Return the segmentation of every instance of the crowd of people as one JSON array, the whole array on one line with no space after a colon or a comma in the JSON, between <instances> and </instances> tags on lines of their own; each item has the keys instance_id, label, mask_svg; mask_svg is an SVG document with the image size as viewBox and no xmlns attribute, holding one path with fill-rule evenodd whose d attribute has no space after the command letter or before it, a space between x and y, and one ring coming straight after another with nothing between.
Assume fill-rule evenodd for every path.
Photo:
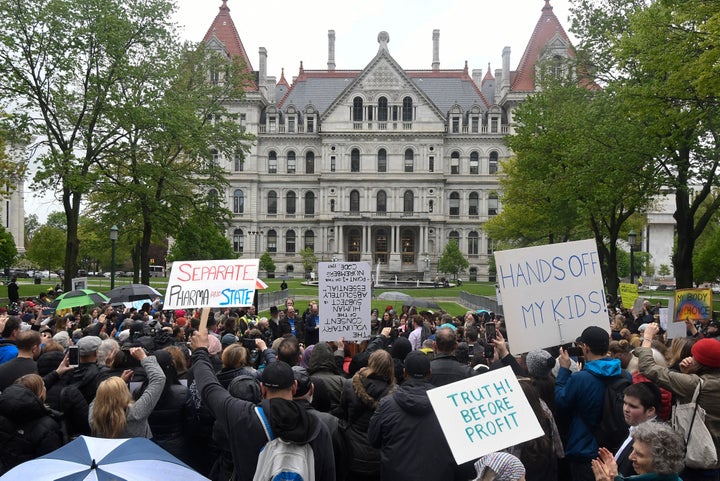
<instances>
[{"instance_id":1,"label":"crowd of people","mask_svg":"<svg viewBox=\"0 0 720 481\"><path fill-rule=\"evenodd\" d=\"M706 410L705 423L717 447L720 441L720 349L711 320L687 324L687 336L667 341L657 319L658 307L646 303L640 312L613 309L607 325L586 328L573 345L513 355L502 316L486 311L469 311L461 317L404 306L399 313L391 307L370 312L371 338L361 343L319 341L319 309L314 300L301 314L290 297L283 306L272 306L267 317L258 317L254 307L212 310L205 330L200 330L200 311L163 311L159 299L138 310L108 306L76 310L64 316L44 316L40 299L20 300L14 312L0 312L0 474L20 463L51 452L81 434L110 438L147 437L211 480L252 480L257 469L269 470L266 449L275 438L304 450L300 469L312 470L316 480L476 480L601 481L629 479L648 480L720 480L720 466L684 467L685 441L668 423L673 404L690 402L701 379L703 383L697 402ZM542 436L457 466L426 391L510 365L542 429ZM610 428L606 397L611 385L620 387L623 426ZM78 360L71 360L70 349L77 349Z\"/></svg>"}]
</instances>

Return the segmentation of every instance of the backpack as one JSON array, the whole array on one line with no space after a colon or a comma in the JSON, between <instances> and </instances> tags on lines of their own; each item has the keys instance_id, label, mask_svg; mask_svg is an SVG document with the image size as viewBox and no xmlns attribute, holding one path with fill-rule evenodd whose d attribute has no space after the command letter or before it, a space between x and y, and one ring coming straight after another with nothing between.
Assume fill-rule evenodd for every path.
<instances>
[{"instance_id":1,"label":"backpack","mask_svg":"<svg viewBox=\"0 0 720 481\"><path fill-rule=\"evenodd\" d=\"M624 392L625 388L631 385L632 381L629 379L627 371L622 370L621 375L607 378L601 378L605 386L604 397L600 421L593 431L593 434L599 446L604 447L613 452L617 451L629 434L629 428L625 420L623 411L624 405Z\"/></svg>"},{"instance_id":2,"label":"backpack","mask_svg":"<svg viewBox=\"0 0 720 481\"><path fill-rule=\"evenodd\" d=\"M274 436L269 422L262 407L256 406L255 410L262 423L268 441L261 451L259 456L253 481L315 481L314 456L310 443L300 444L285 441Z\"/></svg>"}]
</instances>

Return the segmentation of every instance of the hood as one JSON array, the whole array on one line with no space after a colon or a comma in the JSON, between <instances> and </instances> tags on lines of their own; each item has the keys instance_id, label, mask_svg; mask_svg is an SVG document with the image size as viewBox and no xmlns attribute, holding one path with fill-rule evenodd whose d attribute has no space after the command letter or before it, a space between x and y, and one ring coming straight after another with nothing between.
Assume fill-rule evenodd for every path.
<instances>
[{"instance_id":1,"label":"hood","mask_svg":"<svg viewBox=\"0 0 720 481\"><path fill-rule=\"evenodd\" d=\"M416 416L423 416L433 411L433 409L427 394L428 390L434 388L434 386L422 380L408 378L404 382L393 396L398 405L407 413Z\"/></svg>"},{"instance_id":2,"label":"hood","mask_svg":"<svg viewBox=\"0 0 720 481\"><path fill-rule=\"evenodd\" d=\"M412 351L412 346L410 342L407 338L401 336L395 339L391 348L391 357L399 359L404 360L407 355Z\"/></svg>"},{"instance_id":3,"label":"hood","mask_svg":"<svg viewBox=\"0 0 720 481\"><path fill-rule=\"evenodd\" d=\"M18 384L14 384L7 387L0 396L0 414L5 416L11 419L27 421L35 419L47 414L47 411L37 396L27 387Z\"/></svg>"},{"instance_id":4,"label":"hood","mask_svg":"<svg viewBox=\"0 0 720 481\"><path fill-rule=\"evenodd\" d=\"M263 401L261 405L270 424L274 435L286 441L298 443L306 443L311 441L316 438L320 429L319 423L316 417L309 414L305 408L296 402L278 398L274 398L269 400Z\"/></svg>"},{"instance_id":5,"label":"hood","mask_svg":"<svg viewBox=\"0 0 720 481\"><path fill-rule=\"evenodd\" d=\"M329 372L335 374L339 374L339 372L332 352L327 344L325 342L316 344L311 354L309 362L309 373L314 374L318 372Z\"/></svg>"},{"instance_id":6,"label":"hood","mask_svg":"<svg viewBox=\"0 0 720 481\"><path fill-rule=\"evenodd\" d=\"M597 360L588 362L585 364L584 369L593 374L600 377L611 377L618 376L622 373L621 360L608 357L604 357Z\"/></svg>"},{"instance_id":7,"label":"hood","mask_svg":"<svg viewBox=\"0 0 720 481\"><path fill-rule=\"evenodd\" d=\"M375 410L380 399L386 395L394 393L397 389L396 383L391 386L385 381L377 377L372 376L363 378L362 373L356 373L352 379L352 385L353 389L361 403L370 409Z\"/></svg>"}]
</instances>

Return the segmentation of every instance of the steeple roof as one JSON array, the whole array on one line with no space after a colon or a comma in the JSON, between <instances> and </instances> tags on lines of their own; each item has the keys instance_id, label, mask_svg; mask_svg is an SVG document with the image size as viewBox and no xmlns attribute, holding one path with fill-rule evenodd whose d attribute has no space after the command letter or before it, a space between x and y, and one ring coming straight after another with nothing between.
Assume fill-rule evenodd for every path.
<instances>
[{"instance_id":1,"label":"steeple roof","mask_svg":"<svg viewBox=\"0 0 720 481\"><path fill-rule=\"evenodd\" d=\"M233 58L238 57L243 60L247 68L247 73L252 73L253 69L249 58L230 14L230 10L227 4L227 0L223 0L218 13L202 40L207 43L211 41L213 37L223 44L229 56ZM253 88L255 84L253 81ZM255 90L256 88L250 89Z\"/></svg>"},{"instance_id":2,"label":"steeple roof","mask_svg":"<svg viewBox=\"0 0 720 481\"><path fill-rule=\"evenodd\" d=\"M482 83L486 83L484 82L488 81L494 80L494 77L491 72L491 65L489 61L487 71L482 81Z\"/></svg>"},{"instance_id":3,"label":"steeple roof","mask_svg":"<svg viewBox=\"0 0 720 481\"><path fill-rule=\"evenodd\" d=\"M550 0L545 0L545 5L528 44L518 66L511 87L513 91L535 91L535 64L540 58L547 45L557 36L568 46L568 55L574 57L575 53L572 48L570 40L559 20L553 12L553 8L550 4Z\"/></svg>"}]
</instances>

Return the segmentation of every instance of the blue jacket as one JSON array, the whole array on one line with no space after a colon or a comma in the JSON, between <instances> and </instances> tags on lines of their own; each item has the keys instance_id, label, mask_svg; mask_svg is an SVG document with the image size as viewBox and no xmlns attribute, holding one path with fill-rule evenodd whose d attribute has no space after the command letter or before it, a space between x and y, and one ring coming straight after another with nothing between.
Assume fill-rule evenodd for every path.
<instances>
[{"instance_id":1,"label":"blue jacket","mask_svg":"<svg viewBox=\"0 0 720 481\"><path fill-rule=\"evenodd\" d=\"M601 378L620 376L622 372L620 360L607 357L586 363L583 370L573 373L568 369L561 367L556 378L555 387L556 404L558 412L561 416L569 416L571 420L565 452L567 457L581 461L588 461L597 457L598 445L593 434L593 429L599 424L602 414L605 390L605 384Z\"/></svg>"}]
</instances>

